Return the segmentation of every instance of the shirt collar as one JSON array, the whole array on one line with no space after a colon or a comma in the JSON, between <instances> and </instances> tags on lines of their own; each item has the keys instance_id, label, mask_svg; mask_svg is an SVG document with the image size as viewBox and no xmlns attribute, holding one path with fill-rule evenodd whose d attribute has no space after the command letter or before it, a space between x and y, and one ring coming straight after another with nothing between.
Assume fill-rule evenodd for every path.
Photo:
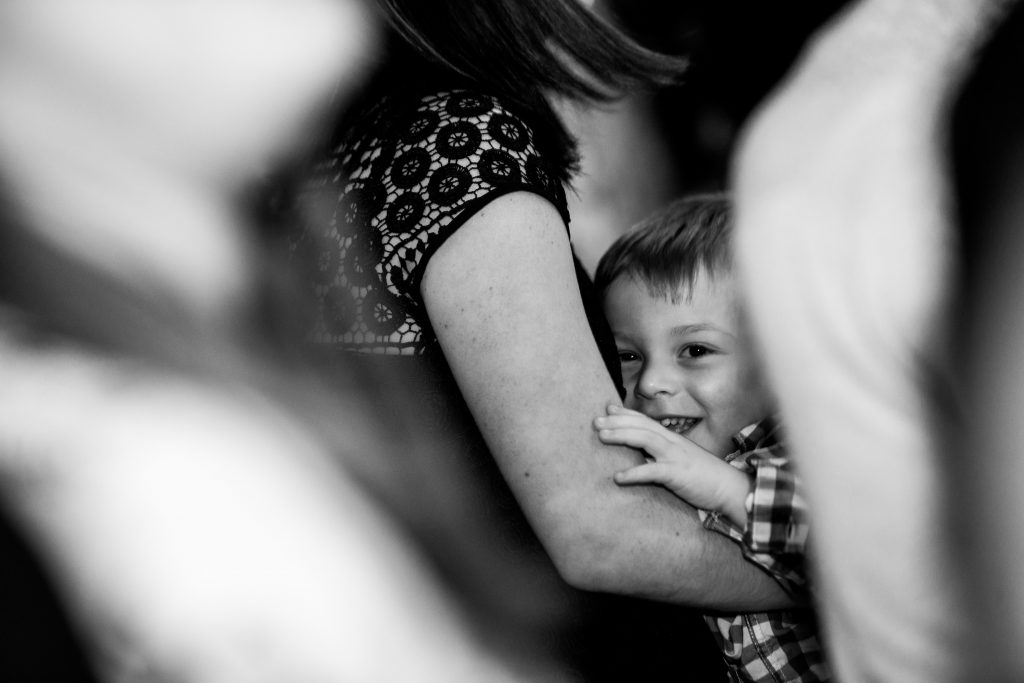
<instances>
[{"instance_id":1,"label":"shirt collar","mask_svg":"<svg viewBox=\"0 0 1024 683\"><path fill-rule=\"evenodd\" d=\"M737 448L738 452L743 453L753 450L768 437L773 435L779 428L780 422L778 415L773 414L764 418L745 427L732 437L733 441Z\"/></svg>"}]
</instances>

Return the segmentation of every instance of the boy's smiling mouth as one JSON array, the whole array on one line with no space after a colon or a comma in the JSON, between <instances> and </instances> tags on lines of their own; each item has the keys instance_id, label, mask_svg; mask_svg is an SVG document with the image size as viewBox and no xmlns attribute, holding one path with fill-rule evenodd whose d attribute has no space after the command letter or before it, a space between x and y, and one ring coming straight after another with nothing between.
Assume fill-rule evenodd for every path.
<instances>
[{"instance_id":1,"label":"boy's smiling mouth","mask_svg":"<svg viewBox=\"0 0 1024 683\"><path fill-rule=\"evenodd\" d=\"M680 435L684 435L693 429L701 420L701 418L691 418L679 416L667 416L656 419L660 424L667 429Z\"/></svg>"}]
</instances>

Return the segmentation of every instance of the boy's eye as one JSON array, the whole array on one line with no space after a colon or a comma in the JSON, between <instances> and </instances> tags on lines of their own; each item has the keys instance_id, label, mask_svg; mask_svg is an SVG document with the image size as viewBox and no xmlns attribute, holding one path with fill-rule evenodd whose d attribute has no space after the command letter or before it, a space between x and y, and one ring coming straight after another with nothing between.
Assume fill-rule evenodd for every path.
<instances>
[{"instance_id":1,"label":"boy's eye","mask_svg":"<svg viewBox=\"0 0 1024 683\"><path fill-rule=\"evenodd\" d=\"M680 355L688 359L693 359L700 358L712 354L713 350L709 347L699 344L689 344L681 349Z\"/></svg>"},{"instance_id":2,"label":"boy's eye","mask_svg":"<svg viewBox=\"0 0 1024 683\"><path fill-rule=\"evenodd\" d=\"M639 356L636 352L623 350L618 350L618 358L620 363L624 363L635 362L639 360Z\"/></svg>"}]
</instances>

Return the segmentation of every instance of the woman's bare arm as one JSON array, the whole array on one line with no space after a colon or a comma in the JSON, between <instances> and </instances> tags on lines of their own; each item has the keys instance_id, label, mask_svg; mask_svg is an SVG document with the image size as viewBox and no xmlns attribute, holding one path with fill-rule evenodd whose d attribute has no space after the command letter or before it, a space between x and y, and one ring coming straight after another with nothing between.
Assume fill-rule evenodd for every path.
<instances>
[{"instance_id":1,"label":"woman's bare arm","mask_svg":"<svg viewBox=\"0 0 1024 683\"><path fill-rule=\"evenodd\" d=\"M617 487L612 474L643 461L632 449L604 445L598 440L591 421L619 398L599 354L582 307L564 224L552 204L531 193L514 193L492 201L449 238L427 264L421 290L433 326L465 398L504 475L541 540L565 579L579 588L635 595L718 609L761 610L792 604L773 580L742 558L738 545L703 529L693 508L658 487Z\"/></svg>"}]
</instances>

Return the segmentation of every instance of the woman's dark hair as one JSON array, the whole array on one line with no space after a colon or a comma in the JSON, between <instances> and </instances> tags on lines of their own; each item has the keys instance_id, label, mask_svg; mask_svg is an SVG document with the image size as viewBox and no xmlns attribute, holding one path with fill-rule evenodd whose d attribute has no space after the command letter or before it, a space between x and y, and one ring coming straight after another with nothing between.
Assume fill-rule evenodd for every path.
<instances>
[{"instance_id":1,"label":"woman's dark hair","mask_svg":"<svg viewBox=\"0 0 1024 683\"><path fill-rule=\"evenodd\" d=\"M700 272L713 277L732 271L732 211L729 197L723 194L692 195L677 200L643 220L614 242L599 261L594 278L595 287L601 297L614 280L622 275L628 275L647 286L652 295L675 300L682 292L689 291Z\"/></svg>"},{"instance_id":2,"label":"woman's dark hair","mask_svg":"<svg viewBox=\"0 0 1024 683\"><path fill-rule=\"evenodd\" d=\"M520 107L533 118L546 153L559 168L576 169L575 142L554 115L545 93L577 101L610 102L630 91L677 82L686 68L686 61L643 48L577 0L378 0L392 29L385 66L377 80L382 91L394 86L397 78L411 84L449 87L463 85L495 94Z\"/></svg>"},{"instance_id":3,"label":"woman's dark hair","mask_svg":"<svg viewBox=\"0 0 1024 683\"><path fill-rule=\"evenodd\" d=\"M526 90L545 90L575 99L609 101L623 92L646 85L671 83L680 75L685 63L679 59L658 54L641 47L576 0L435 0L379 0L393 28L426 58L475 82L489 85L502 94L514 98Z\"/></svg>"}]
</instances>

